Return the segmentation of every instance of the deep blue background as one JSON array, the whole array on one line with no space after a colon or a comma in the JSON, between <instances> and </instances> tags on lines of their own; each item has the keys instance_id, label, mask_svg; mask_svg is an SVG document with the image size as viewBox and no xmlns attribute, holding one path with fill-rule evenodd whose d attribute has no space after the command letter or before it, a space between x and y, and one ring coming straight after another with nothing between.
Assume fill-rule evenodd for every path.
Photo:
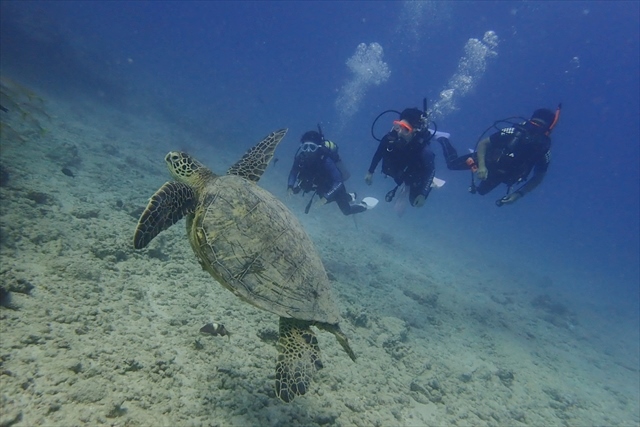
<instances>
[{"instance_id":1,"label":"deep blue background","mask_svg":"<svg viewBox=\"0 0 640 427\"><path fill-rule=\"evenodd\" d=\"M393 221L425 231L415 237L428 240L435 231L478 251L478 259L497 258L549 273L564 269L565 275L556 285L614 302L629 303L637 311L639 279L639 22L638 2L430 2L422 3L376 2L10 2L2 1L2 71L68 96L77 91L134 111L147 101L204 138L224 131L227 140L238 140L238 153L272 129L287 126L293 131L281 148L283 159L293 155L299 134L322 121L328 137L338 142L353 174L349 187L382 196L390 187L378 174L373 189L365 189L361 181L376 145L368 132L372 121L381 110L420 106L425 95L433 102L455 72L468 39L481 38L488 29L496 32L500 40L497 57L488 59L485 73L479 73L474 90L457 101L458 110L438 120L439 128L452 133L452 141L461 152L474 145L481 132L495 120L513 115L528 116L535 108L563 106L562 118L553 134L552 166L542 186L512 207L495 208L494 201L503 195L501 188L484 197L467 195L468 173L446 171L437 146L438 176L449 181L443 190L431 196L426 206ZM339 89L352 77L345 63L360 43L381 43L392 76L382 85L369 87L358 112L342 127L335 103ZM378 215L390 208L381 204ZM379 228L390 228L387 220Z\"/></svg>"}]
</instances>

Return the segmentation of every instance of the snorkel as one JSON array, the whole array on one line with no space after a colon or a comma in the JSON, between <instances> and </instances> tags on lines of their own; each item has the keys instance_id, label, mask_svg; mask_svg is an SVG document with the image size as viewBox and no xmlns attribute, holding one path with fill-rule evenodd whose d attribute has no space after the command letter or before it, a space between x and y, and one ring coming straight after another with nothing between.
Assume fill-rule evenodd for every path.
<instances>
[{"instance_id":1,"label":"snorkel","mask_svg":"<svg viewBox=\"0 0 640 427\"><path fill-rule=\"evenodd\" d=\"M323 141L325 140L325 139L320 123L318 123L317 126L318 132Z\"/></svg>"}]
</instances>

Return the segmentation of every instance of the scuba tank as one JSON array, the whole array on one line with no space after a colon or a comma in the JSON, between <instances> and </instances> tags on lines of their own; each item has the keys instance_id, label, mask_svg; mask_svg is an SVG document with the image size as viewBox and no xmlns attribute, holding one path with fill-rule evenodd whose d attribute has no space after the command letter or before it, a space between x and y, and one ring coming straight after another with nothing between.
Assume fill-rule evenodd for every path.
<instances>
[{"instance_id":1,"label":"scuba tank","mask_svg":"<svg viewBox=\"0 0 640 427\"><path fill-rule=\"evenodd\" d=\"M350 177L350 173L342 160L339 155L339 146L332 141L326 139L323 133L320 123L318 123L317 126L318 132L324 142L324 146L330 151L331 157L334 161L336 165L342 176L343 181L347 181Z\"/></svg>"}]
</instances>

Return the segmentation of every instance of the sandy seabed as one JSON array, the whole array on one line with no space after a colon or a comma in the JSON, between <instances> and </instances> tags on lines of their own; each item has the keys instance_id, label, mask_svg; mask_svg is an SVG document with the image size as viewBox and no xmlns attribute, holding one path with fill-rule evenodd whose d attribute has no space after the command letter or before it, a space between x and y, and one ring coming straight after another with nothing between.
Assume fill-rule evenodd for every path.
<instances>
[{"instance_id":1,"label":"sandy seabed","mask_svg":"<svg viewBox=\"0 0 640 427\"><path fill-rule=\"evenodd\" d=\"M0 426L146 425L217 426L319 425L396 426L640 425L636 334L616 328L619 319L590 316L588 307L575 307L553 291L547 276L530 273L525 278L507 269L490 269L470 263L463 268L447 255L458 250L434 244L415 251L410 234L381 232L364 213L355 226L334 207L322 215L302 215L306 200L299 198L286 201L305 226L321 254L343 317L342 327L359 359L353 363L330 334L319 332L324 368L315 375L311 391L288 405L278 400L273 392L278 317L241 302L200 269L189 246L183 221L160 235L144 251L133 251L132 236L140 213L155 190L169 179L162 157L186 138L171 124L148 117L133 117L94 103L27 99L15 94L15 107L2 112L0 238L2 305L0 309ZM260 184L284 198L282 176L268 169ZM203 336L198 330L207 322L223 322L232 335L228 337ZM221 173L236 160L230 153L220 152L211 168ZM235 141L249 148L257 141Z\"/></svg>"}]
</instances>

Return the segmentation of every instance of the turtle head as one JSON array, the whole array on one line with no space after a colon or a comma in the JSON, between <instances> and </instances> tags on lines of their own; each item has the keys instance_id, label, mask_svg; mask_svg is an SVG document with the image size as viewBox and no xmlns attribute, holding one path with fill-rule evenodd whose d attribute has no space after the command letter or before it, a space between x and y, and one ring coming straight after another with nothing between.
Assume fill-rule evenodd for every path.
<instances>
[{"instance_id":1,"label":"turtle head","mask_svg":"<svg viewBox=\"0 0 640 427\"><path fill-rule=\"evenodd\" d=\"M167 154L165 158L168 168L173 178L180 182L191 185L197 184L213 175L209 169L190 155L184 152L172 151Z\"/></svg>"}]
</instances>

